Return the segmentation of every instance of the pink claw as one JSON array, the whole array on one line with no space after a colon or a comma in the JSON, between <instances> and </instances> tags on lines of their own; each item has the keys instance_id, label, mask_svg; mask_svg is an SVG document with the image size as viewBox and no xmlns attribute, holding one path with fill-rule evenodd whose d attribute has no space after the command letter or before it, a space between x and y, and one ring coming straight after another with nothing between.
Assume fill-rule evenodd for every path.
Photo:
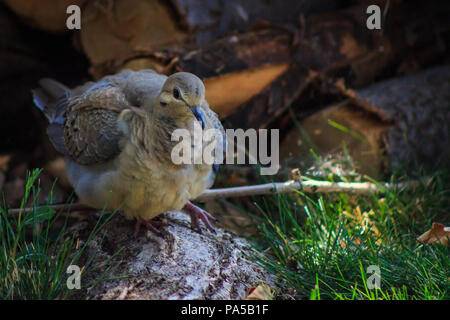
<instances>
[{"instance_id":1,"label":"pink claw","mask_svg":"<svg viewBox=\"0 0 450 320\"><path fill-rule=\"evenodd\" d=\"M135 227L134 237L137 237L140 227L143 224L146 228L148 230L161 237L162 233L159 229L156 229L164 224L162 222L149 219L150 220L137 221Z\"/></svg>"},{"instance_id":2,"label":"pink claw","mask_svg":"<svg viewBox=\"0 0 450 320\"><path fill-rule=\"evenodd\" d=\"M209 220L212 219L210 220L216 221L216 219L206 211L193 204L192 202L188 201L182 209L183 212L190 215L191 219L191 225L193 229L199 232L201 232L201 230L199 224L199 220L203 221L203 222L209 230L215 233L215 229L214 228Z\"/></svg>"}]
</instances>

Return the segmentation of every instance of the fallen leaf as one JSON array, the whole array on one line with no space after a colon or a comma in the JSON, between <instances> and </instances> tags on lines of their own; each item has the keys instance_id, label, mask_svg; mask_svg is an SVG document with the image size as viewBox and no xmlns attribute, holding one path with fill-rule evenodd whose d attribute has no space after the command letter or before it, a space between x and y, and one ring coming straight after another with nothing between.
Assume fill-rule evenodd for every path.
<instances>
[{"instance_id":1,"label":"fallen leaf","mask_svg":"<svg viewBox=\"0 0 450 320\"><path fill-rule=\"evenodd\" d=\"M274 298L274 291L272 288L265 284L261 284L256 287L251 288L245 300L273 300Z\"/></svg>"},{"instance_id":2,"label":"fallen leaf","mask_svg":"<svg viewBox=\"0 0 450 320\"><path fill-rule=\"evenodd\" d=\"M433 223L431 229L427 231L419 237L417 239L418 242L424 244L436 243L440 243L444 245L448 245L449 244L450 232L450 227L445 227L443 224L439 223Z\"/></svg>"}]
</instances>

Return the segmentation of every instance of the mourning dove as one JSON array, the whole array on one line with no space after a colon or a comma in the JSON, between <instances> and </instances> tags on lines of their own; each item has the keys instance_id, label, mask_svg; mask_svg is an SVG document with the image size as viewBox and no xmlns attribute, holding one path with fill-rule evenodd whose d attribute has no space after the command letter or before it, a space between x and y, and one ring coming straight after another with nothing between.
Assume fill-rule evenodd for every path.
<instances>
[{"instance_id":1,"label":"mourning dove","mask_svg":"<svg viewBox=\"0 0 450 320\"><path fill-rule=\"evenodd\" d=\"M209 229L213 229L208 219L214 219L210 214L189 202L212 185L215 177L215 164L175 164L171 156L171 151L178 141L172 141L172 134L175 129L185 129L193 135L198 130L217 129L211 138L202 142L203 146L213 142L223 152L224 130L218 118L205 100L205 88L201 80L191 73L179 72L168 77L149 70L134 71L126 70L116 75L106 76L96 83L90 82L71 90L52 79L40 79L40 88L33 90L33 101L49 120L48 135L55 148L64 155L69 179L81 202L94 208L114 210L120 207L127 218L137 218L136 232L142 222L148 229L157 232L150 220L161 213L172 210L182 210L190 215L193 228L199 230L199 218ZM199 153L193 151L193 156Z\"/></svg>"}]
</instances>

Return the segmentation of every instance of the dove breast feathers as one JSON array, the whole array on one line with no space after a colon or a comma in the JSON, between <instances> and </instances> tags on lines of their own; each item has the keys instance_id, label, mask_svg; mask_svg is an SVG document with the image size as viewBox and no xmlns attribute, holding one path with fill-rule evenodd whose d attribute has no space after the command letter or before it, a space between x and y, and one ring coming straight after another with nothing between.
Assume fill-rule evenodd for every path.
<instances>
[{"instance_id":1,"label":"dove breast feathers","mask_svg":"<svg viewBox=\"0 0 450 320\"><path fill-rule=\"evenodd\" d=\"M55 148L65 156L68 176L81 202L99 209L122 209L128 218L149 219L163 212L171 210L180 210L189 199L193 199L211 186L214 180L212 165L204 164L189 164L175 165L171 160L171 149L177 143L171 140L172 131L179 128L189 130L192 134L198 126L196 118L189 108L190 92L183 92L182 98L176 97L169 104L158 101L168 83L183 88L194 88L196 93L195 101L204 114L205 127L217 129L216 143L223 144L225 138L223 128L217 116L204 99L204 87L199 78L189 73L178 73L168 77L149 70L143 70L136 72L125 70L116 75L107 76L96 82L89 82L72 90L51 79L41 79L40 88L33 90L33 99L35 104L45 115L49 121L47 133ZM203 88L202 101L198 101L198 87Z\"/></svg>"}]
</instances>

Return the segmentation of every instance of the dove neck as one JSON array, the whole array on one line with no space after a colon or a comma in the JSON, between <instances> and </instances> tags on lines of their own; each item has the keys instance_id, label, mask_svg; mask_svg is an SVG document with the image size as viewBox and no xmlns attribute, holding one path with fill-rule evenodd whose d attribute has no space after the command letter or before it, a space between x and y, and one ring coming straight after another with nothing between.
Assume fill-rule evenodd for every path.
<instances>
[{"instance_id":1,"label":"dove neck","mask_svg":"<svg viewBox=\"0 0 450 320\"><path fill-rule=\"evenodd\" d=\"M175 129L179 127L177 121L171 116L167 114L154 113L153 116L145 118L144 130L146 133L142 142L145 146L144 150L146 150L149 157L155 157L159 161L172 162L170 154L172 149L176 142L172 141L172 134Z\"/></svg>"}]
</instances>

